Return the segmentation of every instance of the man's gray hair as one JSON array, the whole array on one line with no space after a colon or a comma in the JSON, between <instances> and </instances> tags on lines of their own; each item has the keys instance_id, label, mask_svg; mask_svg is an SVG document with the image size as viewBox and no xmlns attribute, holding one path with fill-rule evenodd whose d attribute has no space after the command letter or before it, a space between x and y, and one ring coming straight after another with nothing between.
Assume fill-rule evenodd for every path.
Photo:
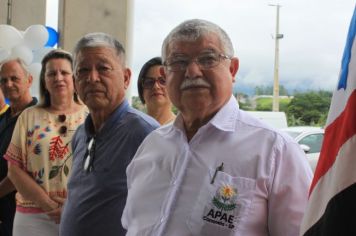
<instances>
[{"instance_id":1,"label":"man's gray hair","mask_svg":"<svg viewBox=\"0 0 356 236\"><path fill-rule=\"evenodd\" d=\"M227 34L222 28L215 24L211 22L205 20L197 19L188 20L183 22L173 29L163 41L162 50L162 58L165 62L167 55L167 50L170 44L176 41L193 41L203 36L206 36L210 34L214 34L217 35L222 45L225 54L231 58L234 54L234 49L230 38Z\"/></svg>"},{"instance_id":2,"label":"man's gray hair","mask_svg":"<svg viewBox=\"0 0 356 236\"><path fill-rule=\"evenodd\" d=\"M27 65L26 64L23 59L19 58L10 58L8 59L7 59L1 62L0 67L0 72L2 69L3 65L7 63L12 61L16 61L20 66L23 70L26 76L30 75L29 69Z\"/></svg>"},{"instance_id":3,"label":"man's gray hair","mask_svg":"<svg viewBox=\"0 0 356 236\"><path fill-rule=\"evenodd\" d=\"M77 57L80 51L84 48L105 47L111 48L115 50L117 55L118 56L119 56L123 64L125 64L125 50L122 44L112 36L108 34L100 32L94 32L96 33L91 33L87 34L80 39L76 44L74 48L73 52L74 70L76 70L77 62Z\"/></svg>"}]
</instances>

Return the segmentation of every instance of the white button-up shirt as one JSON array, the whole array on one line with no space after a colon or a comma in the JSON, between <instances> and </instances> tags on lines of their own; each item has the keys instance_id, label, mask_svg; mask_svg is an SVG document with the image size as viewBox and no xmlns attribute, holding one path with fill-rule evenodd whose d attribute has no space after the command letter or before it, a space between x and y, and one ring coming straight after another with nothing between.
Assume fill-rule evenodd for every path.
<instances>
[{"instance_id":1,"label":"white button-up shirt","mask_svg":"<svg viewBox=\"0 0 356 236\"><path fill-rule=\"evenodd\" d=\"M312 177L312 172L299 145L293 140L240 110L235 99L232 96L228 103L205 125L199 129L192 139L188 142L184 131L182 117L178 116L173 125L165 126L153 132L144 140L127 170L128 184L128 197L122 219L123 226L128 229L128 236L186 236L190 235L213 236L238 235L245 236L263 236L267 235L280 236L298 235L301 221L307 201L308 190Z\"/></svg>"}]
</instances>

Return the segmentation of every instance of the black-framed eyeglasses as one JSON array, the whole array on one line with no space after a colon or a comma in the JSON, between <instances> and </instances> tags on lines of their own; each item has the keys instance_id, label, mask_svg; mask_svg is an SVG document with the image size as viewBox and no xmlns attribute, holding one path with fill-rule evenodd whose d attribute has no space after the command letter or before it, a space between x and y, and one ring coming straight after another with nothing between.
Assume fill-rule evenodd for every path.
<instances>
[{"instance_id":1,"label":"black-framed eyeglasses","mask_svg":"<svg viewBox=\"0 0 356 236\"><path fill-rule=\"evenodd\" d=\"M224 54L219 53L215 52L209 52L207 53L202 53L196 57L194 58L190 58L183 55L179 55L169 58L163 63L167 70L174 72L183 71L185 71L191 62L195 62L199 67L202 70L207 70L212 68L220 64L221 60L230 59L231 59L231 57Z\"/></svg>"},{"instance_id":2,"label":"black-framed eyeglasses","mask_svg":"<svg viewBox=\"0 0 356 236\"><path fill-rule=\"evenodd\" d=\"M62 127L61 125L58 131L60 135L65 135L67 133L68 129L66 125L62 125ZM66 115L64 114L60 115L58 115L58 120L59 122L64 123L66 120Z\"/></svg>"},{"instance_id":3,"label":"black-framed eyeglasses","mask_svg":"<svg viewBox=\"0 0 356 236\"><path fill-rule=\"evenodd\" d=\"M142 83L142 87L145 89L152 89L157 82L158 82L160 86L165 87L166 83L166 82L165 78L161 77L156 78L150 77L144 77Z\"/></svg>"},{"instance_id":4,"label":"black-framed eyeglasses","mask_svg":"<svg viewBox=\"0 0 356 236\"><path fill-rule=\"evenodd\" d=\"M88 143L87 150L84 157L84 162L83 167L84 171L89 172L93 171L94 165L95 150L96 142L95 137L92 137Z\"/></svg>"}]
</instances>

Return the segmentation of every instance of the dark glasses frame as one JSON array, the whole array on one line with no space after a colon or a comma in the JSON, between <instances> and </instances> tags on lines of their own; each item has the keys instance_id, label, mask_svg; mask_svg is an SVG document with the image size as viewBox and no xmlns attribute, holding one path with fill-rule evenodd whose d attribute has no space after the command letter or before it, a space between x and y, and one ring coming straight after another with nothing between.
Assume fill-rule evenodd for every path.
<instances>
[{"instance_id":1,"label":"dark glasses frame","mask_svg":"<svg viewBox=\"0 0 356 236\"><path fill-rule=\"evenodd\" d=\"M142 87L145 89L152 89L157 82L158 82L160 86L164 87L166 86L166 82L165 78L161 77L154 78L152 77L144 77L142 81Z\"/></svg>"}]
</instances>

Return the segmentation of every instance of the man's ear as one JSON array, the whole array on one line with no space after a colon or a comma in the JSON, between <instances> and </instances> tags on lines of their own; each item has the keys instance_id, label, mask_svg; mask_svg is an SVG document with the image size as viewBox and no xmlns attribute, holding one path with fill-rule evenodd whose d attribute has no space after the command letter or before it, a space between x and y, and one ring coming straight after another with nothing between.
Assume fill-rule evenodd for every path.
<instances>
[{"instance_id":1,"label":"man's ear","mask_svg":"<svg viewBox=\"0 0 356 236\"><path fill-rule=\"evenodd\" d=\"M124 88L127 89L129 87L131 75L131 70L128 68L126 68L124 72Z\"/></svg>"},{"instance_id":2,"label":"man's ear","mask_svg":"<svg viewBox=\"0 0 356 236\"><path fill-rule=\"evenodd\" d=\"M27 78L29 86L30 88L32 85L33 81L33 77L30 73Z\"/></svg>"},{"instance_id":3,"label":"man's ear","mask_svg":"<svg viewBox=\"0 0 356 236\"><path fill-rule=\"evenodd\" d=\"M239 68L239 59L237 57L233 57L233 59L232 57L230 61L230 65L229 69L233 79L233 82L235 82L235 76Z\"/></svg>"}]
</instances>

